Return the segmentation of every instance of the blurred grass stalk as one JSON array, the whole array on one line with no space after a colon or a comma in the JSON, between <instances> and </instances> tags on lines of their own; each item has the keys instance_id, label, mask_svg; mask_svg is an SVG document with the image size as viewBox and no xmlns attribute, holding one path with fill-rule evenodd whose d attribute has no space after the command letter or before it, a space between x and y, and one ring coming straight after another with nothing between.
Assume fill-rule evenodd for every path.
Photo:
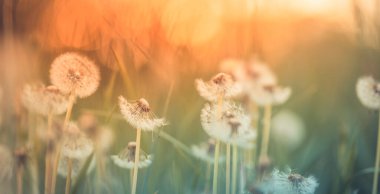
<instances>
[{"instance_id":1,"label":"blurred grass stalk","mask_svg":"<svg viewBox=\"0 0 380 194\"><path fill-rule=\"evenodd\" d=\"M375 168L374 172L373 185L372 194L377 194L378 186L378 177L379 173L380 157L380 109L378 112L379 117L378 122L378 135L377 140L376 157Z\"/></svg>"}]
</instances>

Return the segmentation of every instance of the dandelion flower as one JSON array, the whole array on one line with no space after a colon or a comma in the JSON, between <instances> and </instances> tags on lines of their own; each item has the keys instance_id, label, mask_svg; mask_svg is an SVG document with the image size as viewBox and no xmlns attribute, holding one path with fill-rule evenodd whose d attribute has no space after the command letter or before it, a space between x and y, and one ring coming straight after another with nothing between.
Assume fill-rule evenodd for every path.
<instances>
[{"instance_id":1,"label":"dandelion flower","mask_svg":"<svg viewBox=\"0 0 380 194\"><path fill-rule=\"evenodd\" d=\"M13 156L10 150L6 147L2 145L0 145L0 182L3 182L11 179L12 177L13 167L14 161Z\"/></svg>"},{"instance_id":2,"label":"dandelion flower","mask_svg":"<svg viewBox=\"0 0 380 194\"><path fill-rule=\"evenodd\" d=\"M62 146L61 150L64 157L79 159L88 157L92 152L93 150L93 142L82 132L80 130L76 124L71 122L72 123L69 123L67 128L65 129L63 133Z\"/></svg>"},{"instance_id":3,"label":"dandelion flower","mask_svg":"<svg viewBox=\"0 0 380 194\"><path fill-rule=\"evenodd\" d=\"M99 84L100 78L100 74L97 66L90 60L84 56L76 53L66 53L57 57L53 62L51 66L50 72L50 76L51 82L59 88L63 93L68 94L73 94L81 98L87 97L94 93L97 89Z\"/></svg>"},{"instance_id":4,"label":"dandelion flower","mask_svg":"<svg viewBox=\"0 0 380 194\"><path fill-rule=\"evenodd\" d=\"M208 162L212 164L214 163L215 144L216 143L215 140L210 138L208 141L209 142L204 142L198 145L192 145L191 150L194 156L204 161ZM225 159L223 157L219 157L219 162L221 162Z\"/></svg>"},{"instance_id":5,"label":"dandelion flower","mask_svg":"<svg viewBox=\"0 0 380 194\"><path fill-rule=\"evenodd\" d=\"M239 95L241 91L241 86L236 82L234 80L230 75L224 73L220 73L216 75L215 75L212 79L206 82L200 79L195 80L197 90L202 97L209 101L217 101L220 96L224 98L229 99L235 97Z\"/></svg>"},{"instance_id":6,"label":"dandelion flower","mask_svg":"<svg viewBox=\"0 0 380 194\"><path fill-rule=\"evenodd\" d=\"M119 106L122 114L129 124L133 126L134 128L143 130L144 131L152 131L157 128L164 126L166 123L165 119L161 118L156 118L156 117L153 112L152 112L148 102L143 98L140 99L134 102L128 102L124 97L120 96L119 99Z\"/></svg>"},{"instance_id":7,"label":"dandelion flower","mask_svg":"<svg viewBox=\"0 0 380 194\"><path fill-rule=\"evenodd\" d=\"M111 158L116 165L122 168L131 169L133 169L135 165L134 163L135 159L136 147L136 143L134 142L129 142L127 147L123 150L117 155L115 155L111 156ZM140 151L140 157L138 165L137 164L138 168L145 168L149 166L152 162L152 158L154 158L150 155L148 155L141 150Z\"/></svg>"},{"instance_id":8,"label":"dandelion flower","mask_svg":"<svg viewBox=\"0 0 380 194\"><path fill-rule=\"evenodd\" d=\"M305 126L302 120L298 115L293 112L289 110L282 110L275 115L272 120L272 134L275 140L275 142L278 142L290 148L296 148L301 143L305 136Z\"/></svg>"},{"instance_id":9,"label":"dandelion flower","mask_svg":"<svg viewBox=\"0 0 380 194\"><path fill-rule=\"evenodd\" d=\"M71 160L71 178L77 177L79 174L81 170L84 165L86 160L83 158L78 158L74 159L66 157L60 157L57 171L59 175L60 175L63 177L67 177L69 169L68 168L68 161Z\"/></svg>"},{"instance_id":10,"label":"dandelion flower","mask_svg":"<svg viewBox=\"0 0 380 194\"><path fill-rule=\"evenodd\" d=\"M366 107L370 109L374 109L379 110L380 108L380 82L376 81L373 77L369 76L364 76L366 77L361 77L357 82L356 89L357 95L362 104Z\"/></svg>"},{"instance_id":11,"label":"dandelion flower","mask_svg":"<svg viewBox=\"0 0 380 194\"><path fill-rule=\"evenodd\" d=\"M28 84L24 86L22 97L22 101L24 105L29 111L38 113L46 116L50 114L56 115L64 113L66 111L68 104L68 97L62 93L57 87L52 85L47 87L42 84L36 84L32 85Z\"/></svg>"},{"instance_id":12,"label":"dandelion flower","mask_svg":"<svg viewBox=\"0 0 380 194\"><path fill-rule=\"evenodd\" d=\"M251 130L251 122L250 118L244 111L242 107L230 102L225 102L222 107L221 116L222 117L218 118L218 105L214 104L206 104L202 110L201 117L201 121L203 128L207 134L214 138L222 141L226 143L239 144L243 142L246 143L256 137L256 134L252 128Z\"/></svg>"},{"instance_id":13,"label":"dandelion flower","mask_svg":"<svg viewBox=\"0 0 380 194\"><path fill-rule=\"evenodd\" d=\"M317 180L312 176L306 177L304 177L299 174L293 173L288 169L288 170L284 172L280 172L279 170L275 169L272 173L270 179L265 182L263 187L264 193L269 194L273 193L278 194L314 194L315 191L318 186Z\"/></svg>"},{"instance_id":14,"label":"dandelion flower","mask_svg":"<svg viewBox=\"0 0 380 194\"><path fill-rule=\"evenodd\" d=\"M254 87L251 91L249 95L251 99L259 105L261 106L270 105L277 105L285 103L289 98L291 94L291 89L288 87L283 87L275 85L261 85Z\"/></svg>"},{"instance_id":15,"label":"dandelion flower","mask_svg":"<svg viewBox=\"0 0 380 194\"><path fill-rule=\"evenodd\" d=\"M257 85L273 85L277 84L277 79L273 72L272 71L266 64L256 59L253 59L246 67L246 80L256 84Z\"/></svg>"}]
</instances>

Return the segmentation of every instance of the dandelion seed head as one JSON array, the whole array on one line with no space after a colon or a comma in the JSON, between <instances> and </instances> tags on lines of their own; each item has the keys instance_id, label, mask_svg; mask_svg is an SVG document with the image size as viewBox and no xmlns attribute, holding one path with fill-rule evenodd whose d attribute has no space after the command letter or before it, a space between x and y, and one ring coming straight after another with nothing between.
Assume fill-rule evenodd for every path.
<instances>
[{"instance_id":1,"label":"dandelion seed head","mask_svg":"<svg viewBox=\"0 0 380 194\"><path fill-rule=\"evenodd\" d=\"M272 127L271 132L272 136L275 140L277 142L292 149L296 148L297 147L301 144L305 137L305 125L303 121L298 115L293 112L289 110L281 110L281 111L275 114L272 120Z\"/></svg>"},{"instance_id":2,"label":"dandelion seed head","mask_svg":"<svg viewBox=\"0 0 380 194\"><path fill-rule=\"evenodd\" d=\"M194 156L199 159L203 161L208 162L212 164L214 163L215 143L216 144L215 140L211 138L206 142L203 142L198 145L192 145L191 147L191 151ZM223 162L225 160L224 156L220 156L219 158L219 162Z\"/></svg>"},{"instance_id":3,"label":"dandelion seed head","mask_svg":"<svg viewBox=\"0 0 380 194\"><path fill-rule=\"evenodd\" d=\"M71 170L71 178L74 178L78 176L85 163L86 160L83 158L78 159L78 158L60 157L57 171L59 175L63 177L67 177L68 173L68 161L71 160L71 165L72 163Z\"/></svg>"},{"instance_id":4,"label":"dandelion seed head","mask_svg":"<svg viewBox=\"0 0 380 194\"><path fill-rule=\"evenodd\" d=\"M90 60L86 57L76 53L65 53L57 57L53 62L51 66L50 72L50 76L51 82L59 88L63 93L68 94L73 93L79 97L82 98L89 96L94 93L97 89L100 81L100 73L98 67Z\"/></svg>"},{"instance_id":5,"label":"dandelion seed head","mask_svg":"<svg viewBox=\"0 0 380 194\"><path fill-rule=\"evenodd\" d=\"M272 173L270 178L266 181L264 182L263 187L262 187L265 192L265 193L288 194L314 194L315 191L318 186L317 180L312 176L306 177L301 176L301 175L296 173L292 173L290 169L288 169L284 172L280 172L278 169L274 169Z\"/></svg>"},{"instance_id":6,"label":"dandelion seed head","mask_svg":"<svg viewBox=\"0 0 380 194\"><path fill-rule=\"evenodd\" d=\"M223 98L228 99L236 97L241 94L241 85L234 81L234 80L231 75L230 75L223 73L219 73L209 80L210 81L204 82L203 80L199 79L195 80L197 90L202 97L209 101L217 101L220 96L223 96Z\"/></svg>"},{"instance_id":7,"label":"dandelion seed head","mask_svg":"<svg viewBox=\"0 0 380 194\"><path fill-rule=\"evenodd\" d=\"M376 81L373 77L369 76L364 76L366 77L362 77L357 81L356 88L356 92L359 99L362 104L366 107L370 109L380 110L380 82Z\"/></svg>"},{"instance_id":8,"label":"dandelion seed head","mask_svg":"<svg viewBox=\"0 0 380 194\"><path fill-rule=\"evenodd\" d=\"M217 115L219 114L219 108L217 104L206 104L201 113L201 123L203 128L207 134L213 138L220 140L226 143L230 143L240 145L256 138L255 131L250 125L251 121L250 117L245 113L242 107L235 104L231 102L226 102L222 104L221 112L221 117Z\"/></svg>"},{"instance_id":9,"label":"dandelion seed head","mask_svg":"<svg viewBox=\"0 0 380 194\"><path fill-rule=\"evenodd\" d=\"M157 118L151 110L149 104L146 100L142 98L138 100L135 102L128 102L124 97L120 96L119 99L119 106L122 114L128 123L135 128L140 129L146 131L152 131L156 129L165 125L166 125L166 123L165 119L161 118Z\"/></svg>"},{"instance_id":10,"label":"dandelion seed head","mask_svg":"<svg viewBox=\"0 0 380 194\"><path fill-rule=\"evenodd\" d=\"M283 87L275 85L260 85L253 88L252 89L249 94L251 100L252 100L261 106L270 105L279 105L285 103L289 98L291 94L291 89L288 87Z\"/></svg>"},{"instance_id":11,"label":"dandelion seed head","mask_svg":"<svg viewBox=\"0 0 380 194\"><path fill-rule=\"evenodd\" d=\"M0 145L0 183L3 182L10 180L12 178L14 161L12 152L6 146Z\"/></svg>"},{"instance_id":12,"label":"dandelion seed head","mask_svg":"<svg viewBox=\"0 0 380 194\"><path fill-rule=\"evenodd\" d=\"M93 150L93 143L78 127L75 123L71 122L72 123L69 123L67 128L65 129L63 133L62 146L61 151L63 156L70 158L72 158L79 159L88 157L92 152Z\"/></svg>"},{"instance_id":13,"label":"dandelion seed head","mask_svg":"<svg viewBox=\"0 0 380 194\"><path fill-rule=\"evenodd\" d=\"M46 116L50 114L56 115L64 113L66 111L68 104L68 97L61 92L56 86L47 86L47 87L42 84L28 84L23 87L22 100L23 104L29 111L44 115Z\"/></svg>"},{"instance_id":14,"label":"dandelion seed head","mask_svg":"<svg viewBox=\"0 0 380 194\"><path fill-rule=\"evenodd\" d=\"M111 156L111 158L116 165L122 168L131 169L135 168L134 167L136 148L136 142L129 142L126 148L123 150L117 155L115 155ZM143 150L140 150L140 156L138 165L138 168L145 168L149 166L152 162L153 156L151 155L146 154Z\"/></svg>"}]
</instances>

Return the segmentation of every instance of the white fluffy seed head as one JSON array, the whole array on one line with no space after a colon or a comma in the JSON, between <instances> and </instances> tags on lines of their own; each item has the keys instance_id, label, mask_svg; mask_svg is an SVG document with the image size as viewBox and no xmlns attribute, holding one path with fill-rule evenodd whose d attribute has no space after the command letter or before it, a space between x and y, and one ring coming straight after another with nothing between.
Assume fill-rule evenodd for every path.
<instances>
[{"instance_id":1,"label":"white fluffy seed head","mask_svg":"<svg viewBox=\"0 0 380 194\"><path fill-rule=\"evenodd\" d=\"M100 81L100 73L98 68L93 61L90 60L86 57L76 53L69 52L56 57L51 66L50 72L50 76L51 82L59 88L63 93L68 94L73 93L77 96L81 98L87 97L94 93L97 89Z\"/></svg>"},{"instance_id":2,"label":"white fluffy seed head","mask_svg":"<svg viewBox=\"0 0 380 194\"><path fill-rule=\"evenodd\" d=\"M72 163L71 170L71 178L74 178L78 176L81 170L85 163L86 159L84 158L77 159L77 158L60 157L58 167L58 174L63 177L67 177L68 169L68 161L71 160L71 165Z\"/></svg>"},{"instance_id":3,"label":"white fluffy seed head","mask_svg":"<svg viewBox=\"0 0 380 194\"><path fill-rule=\"evenodd\" d=\"M136 144L135 142L129 142L126 148L123 150L117 155L115 155L111 156L112 161L118 166L122 168L131 169L133 169L135 164ZM138 168L145 168L149 166L152 162L153 156L151 155L146 154L143 150L140 150L140 154L139 159Z\"/></svg>"},{"instance_id":4,"label":"white fluffy seed head","mask_svg":"<svg viewBox=\"0 0 380 194\"><path fill-rule=\"evenodd\" d=\"M373 77L369 76L365 76L358 79L356 86L356 89L357 95L361 103L366 107L370 109L380 110L380 82L376 81Z\"/></svg>"},{"instance_id":5,"label":"white fluffy seed head","mask_svg":"<svg viewBox=\"0 0 380 194\"><path fill-rule=\"evenodd\" d=\"M119 104L120 110L122 114L128 123L132 126L137 129L140 129L146 131L152 131L156 129L165 125L166 125L166 122L164 118L157 118L152 111L150 107L148 102L144 99L142 98L134 102L128 102L124 97L120 96L119 99Z\"/></svg>"},{"instance_id":6,"label":"white fluffy seed head","mask_svg":"<svg viewBox=\"0 0 380 194\"><path fill-rule=\"evenodd\" d=\"M23 104L29 111L44 115L46 116L50 114L56 115L64 113L66 111L68 103L68 97L61 92L56 86L47 86L47 87L42 84L28 84L23 87L22 100Z\"/></svg>"},{"instance_id":7,"label":"white fluffy seed head","mask_svg":"<svg viewBox=\"0 0 380 194\"><path fill-rule=\"evenodd\" d=\"M217 101L220 96L221 96L225 99L230 99L239 96L241 92L241 85L234 81L234 79L230 75L223 73L219 73L212 78L208 81L206 82L200 79L196 79L195 81L196 87L200 95L204 98L209 101Z\"/></svg>"},{"instance_id":8,"label":"white fluffy seed head","mask_svg":"<svg viewBox=\"0 0 380 194\"><path fill-rule=\"evenodd\" d=\"M290 169L288 169L284 172L278 171L280 170L275 169L272 173L270 178L263 183L262 190L263 188L265 194L273 193L280 194L314 194L315 191L318 186L318 182L317 181L313 176L305 177L301 176L300 174L292 173Z\"/></svg>"},{"instance_id":9,"label":"white fluffy seed head","mask_svg":"<svg viewBox=\"0 0 380 194\"><path fill-rule=\"evenodd\" d=\"M61 153L62 151L62 156L70 158L79 159L88 157L92 152L93 150L93 143L78 127L75 123L69 123L66 129L64 130L63 135Z\"/></svg>"},{"instance_id":10,"label":"white fluffy seed head","mask_svg":"<svg viewBox=\"0 0 380 194\"><path fill-rule=\"evenodd\" d=\"M272 126L271 133L276 142L281 143L281 145L285 146L291 149L297 148L302 142L304 140L305 136L305 125L303 121L298 115L293 112L289 110L281 110L281 111L275 114L272 120Z\"/></svg>"},{"instance_id":11,"label":"white fluffy seed head","mask_svg":"<svg viewBox=\"0 0 380 194\"><path fill-rule=\"evenodd\" d=\"M287 87L283 87L276 85L257 85L256 87L252 88L252 89L249 94L250 99L257 103L259 106L272 105L279 105L285 103L289 98L292 92L291 88Z\"/></svg>"},{"instance_id":12,"label":"white fluffy seed head","mask_svg":"<svg viewBox=\"0 0 380 194\"><path fill-rule=\"evenodd\" d=\"M240 145L245 144L252 141L256 138L256 134L255 129L251 129L251 122L250 118L244 111L242 107L235 104L231 102L226 102L221 105L223 106L219 108L217 104L206 104L201 113L201 123L203 128L207 134L213 138L220 140L224 142L229 143Z\"/></svg>"},{"instance_id":13,"label":"white fluffy seed head","mask_svg":"<svg viewBox=\"0 0 380 194\"><path fill-rule=\"evenodd\" d=\"M194 156L199 159L206 162L213 164L214 162L215 144L215 140L211 138L207 141L209 142L203 142L198 145L192 145L191 147L191 151ZM225 161L224 155L219 157L219 162Z\"/></svg>"}]
</instances>

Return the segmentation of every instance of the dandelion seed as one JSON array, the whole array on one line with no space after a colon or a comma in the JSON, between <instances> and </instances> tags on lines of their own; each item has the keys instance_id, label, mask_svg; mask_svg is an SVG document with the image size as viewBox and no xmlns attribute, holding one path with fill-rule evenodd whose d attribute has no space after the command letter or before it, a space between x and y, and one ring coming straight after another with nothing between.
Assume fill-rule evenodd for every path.
<instances>
[{"instance_id":1,"label":"dandelion seed","mask_svg":"<svg viewBox=\"0 0 380 194\"><path fill-rule=\"evenodd\" d=\"M64 130L63 135L61 151L63 157L66 157L74 159L79 159L88 157L92 152L93 150L93 142L82 132L80 130L76 124L71 122L72 123L69 123L67 128Z\"/></svg>"},{"instance_id":2,"label":"dandelion seed","mask_svg":"<svg viewBox=\"0 0 380 194\"><path fill-rule=\"evenodd\" d=\"M251 123L250 117L246 114L244 112L243 108L233 103L229 102L223 103L221 118L217 116L218 109L217 105L213 104L206 104L202 110L201 117L201 121L203 128L207 134L214 138L222 141L228 143L235 144L239 144L246 143L254 139L256 136L255 130L251 129L250 123Z\"/></svg>"},{"instance_id":3,"label":"dandelion seed","mask_svg":"<svg viewBox=\"0 0 380 194\"><path fill-rule=\"evenodd\" d=\"M66 53L57 57L53 62L51 66L50 72L50 76L51 82L59 88L63 93L68 94L73 94L81 98L87 97L94 93L97 89L99 84L100 78L100 74L97 66L90 60L86 57L76 53Z\"/></svg>"},{"instance_id":4,"label":"dandelion seed","mask_svg":"<svg viewBox=\"0 0 380 194\"><path fill-rule=\"evenodd\" d=\"M128 123L134 127L134 128L143 130L144 131L152 131L156 129L165 125L166 125L166 123L165 119L161 118L157 118L151 110L149 104L146 100L142 98L134 102L128 102L124 97L120 96L119 99L119 104L121 112Z\"/></svg>"},{"instance_id":5,"label":"dandelion seed","mask_svg":"<svg viewBox=\"0 0 380 194\"><path fill-rule=\"evenodd\" d=\"M370 109L380 110L380 82L376 81L373 77L369 76L364 76L366 77L362 77L357 81L356 88L356 92L359 99L364 106Z\"/></svg>"},{"instance_id":6,"label":"dandelion seed","mask_svg":"<svg viewBox=\"0 0 380 194\"><path fill-rule=\"evenodd\" d=\"M204 142L198 145L193 145L191 146L191 150L194 156L204 161L208 162L212 164L214 163L215 144L216 143L214 139L209 139L208 142ZM224 157L219 157L219 162L221 162L225 160Z\"/></svg>"},{"instance_id":7,"label":"dandelion seed","mask_svg":"<svg viewBox=\"0 0 380 194\"><path fill-rule=\"evenodd\" d=\"M32 85L28 84L24 86L22 97L22 101L24 105L29 111L41 114L47 116L50 114L56 115L61 114L65 112L68 105L68 97L62 93L56 86L47 86L47 87L42 84L36 84Z\"/></svg>"},{"instance_id":8,"label":"dandelion seed","mask_svg":"<svg viewBox=\"0 0 380 194\"><path fill-rule=\"evenodd\" d=\"M285 103L289 98L291 94L291 89L288 87L283 87L275 85L261 85L254 87L251 91L249 95L251 99L259 105L261 106L270 105L277 105Z\"/></svg>"},{"instance_id":9,"label":"dandelion seed","mask_svg":"<svg viewBox=\"0 0 380 194\"><path fill-rule=\"evenodd\" d=\"M241 92L241 87L238 83L233 80L232 76L229 75L224 73L220 73L216 75L212 78L212 79L206 82L200 79L195 80L197 90L202 97L209 101L217 101L220 96L222 96L224 100L225 99L229 99L238 96Z\"/></svg>"},{"instance_id":10,"label":"dandelion seed","mask_svg":"<svg viewBox=\"0 0 380 194\"><path fill-rule=\"evenodd\" d=\"M137 142L129 142L127 147L123 150L117 155L115 155L111 156L111 158L116 165L122 168L131 169L133 169L135 166L136 143ZM140 158L138 164L137 163L138 168L145 168L149 166L152 162L153 156L147 154L140 149Z\"/></svg>"},{"instance_id":11,"label":"dandelion seed","mask_svg":"<svg viewBox=\"0 0 380 194\"><path fill-rule=\"evenodd\" d=\"M272 120L272 127L271 131L276 143L277 142L278 142L290 148L295 148L302 143L303 140L305 136L305 126L301 118L293 112L289 110L282 110L275 115Z\"/></svg>"},{"instance_id":12,"label":"dandelion seed","mask_svg":"<svg viewBox=\"0 0 380 194\"><path fill-rule=\"evenodd\" d=\"M62 176L63 177L67 177L70 170L71 176L71 178L73 178L77 177L80 173L86 161L85 158L76 158L60 157L59 163L58 166L58 174ZM71 161L71 169L68 169L68 163L70 159Z\"/></svg>"},{"instance_id":13,"label":"dandelion seed","mask_svg":"<svg viewBox=\"0 0 380 194\"><path fill-rule=\"evenodd\" d=\"M299 174L293 173L288 169L288 170L284 172L280 172L279 170L275 169L272 173L270 179L265 182L263 187L264 193L268 194L272 193L281 194L314 194L315 191L318 186L317 180L312 176L306 177L304 177Z\"/></svg>"},{"instance_id":14,"label":"dandelion seed","mask_svg":"<svg viewBox=\"0 0 380 194\"><path fill-rule=\"evenodd\" d=\"M10 150L6 147L2 145L0 145L0 183L2 182L9 181L12 177L13 171L13 167L14 161L13 156Z\"/></svg>"},{"instance_id":15,"label":"dandelion seed","mask_svg":"<svg viewBox=\"0 0 380 194\"><path fill-rule=\"evenodd\" d=\"M269 69L268 65L267 65L260 61L256 59L252 60L251 62L247 63L241 60L235 59L225 59L221 64L221 69L224 71L229 72L242 87L243 93L248 94L251 92L252 88L256 87L259 85L277 85L277 79L273 72Z\"/></svg>"}]
</instances>

